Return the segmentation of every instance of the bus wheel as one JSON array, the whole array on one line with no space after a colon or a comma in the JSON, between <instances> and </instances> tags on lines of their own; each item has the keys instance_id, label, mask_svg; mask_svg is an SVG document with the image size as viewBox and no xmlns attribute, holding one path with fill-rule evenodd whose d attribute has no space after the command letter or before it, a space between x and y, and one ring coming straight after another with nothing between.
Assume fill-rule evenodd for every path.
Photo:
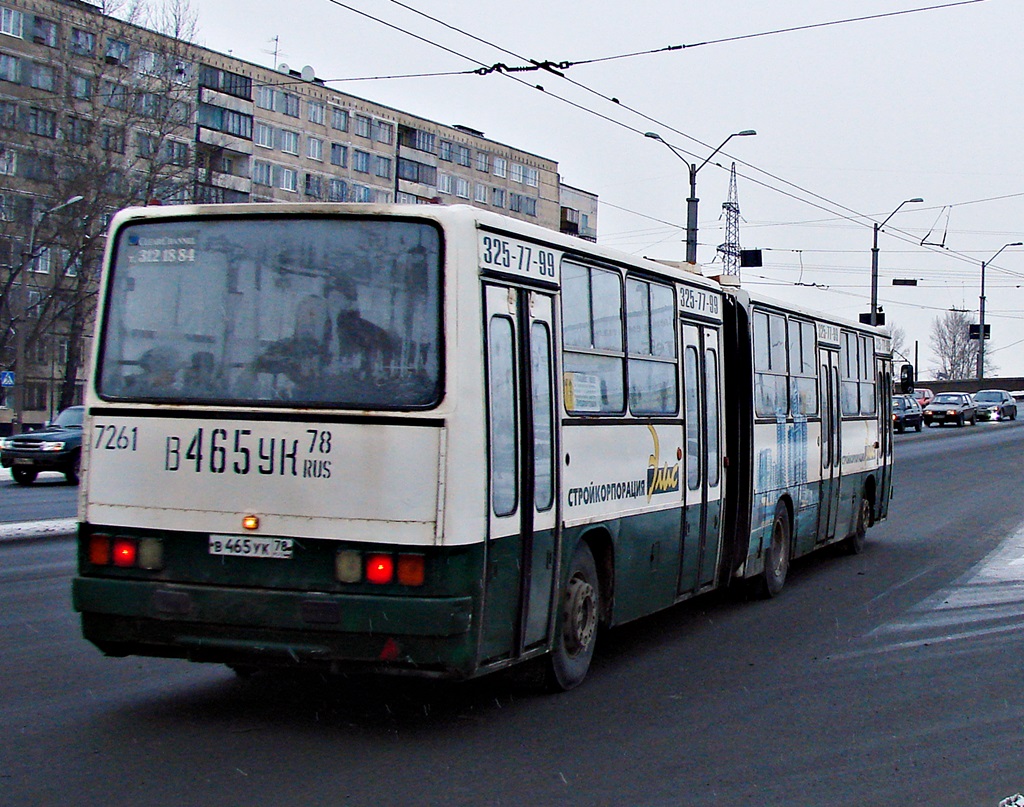
<instances>
[{"instance_id":1,"label":"bus wheel","mask_svg":"<svg viewBox=\"0 0 1024 807\"><path fill-rule=\"evenodd\" d=\"M872 520L871 502L867 497L862 495L858 509L856 525L854 532L844 540L844 547L849 554L855 555L859 554L863 551L866 537L866 531Z\"/></svg>"},{"instance_id":2,"label":"bus wheel","mask_svg":"<svg viewBox=\"0 0 1024 807\"><path fill-rule=\"evenodd\" d=\"M779 502L776 507L771 534L771 542L766 553L764 569L757 581L760 595L766 598L771 598L780 593L784 586L788 570L790 555L790 536L791 532L788 511L783 503Z\"/></svg>"},{"instance_id":3,"label":"bus wheel","mask_svg":"<svg viewBox=\"0 0 1024 807\"><path fill-rule=\"evenodd\" d=\"M548 665L547 687L553 691L567 691L582 683L588 671L594 651L600 611L600 590L594 558L587 544L581 542L574 553L567 581L560 597L560 611L556 626L556 637Z\"/></svg>"}]
</instances>

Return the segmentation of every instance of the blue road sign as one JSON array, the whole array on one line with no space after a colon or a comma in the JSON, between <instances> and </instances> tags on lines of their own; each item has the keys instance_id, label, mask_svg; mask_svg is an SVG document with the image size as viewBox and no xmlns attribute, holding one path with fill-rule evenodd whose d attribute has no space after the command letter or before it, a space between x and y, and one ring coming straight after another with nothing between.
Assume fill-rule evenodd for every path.
<instances>
[{"instance_id":1,"label":"blue road sign","mask_svg":"<svg viewBox=\"0 0 1024 807\"><path fill-rule=\"evenodd\" d=\"M15 387L15 373L12 371L0 371L0 387Z\"/></svg>"}]
</instances>

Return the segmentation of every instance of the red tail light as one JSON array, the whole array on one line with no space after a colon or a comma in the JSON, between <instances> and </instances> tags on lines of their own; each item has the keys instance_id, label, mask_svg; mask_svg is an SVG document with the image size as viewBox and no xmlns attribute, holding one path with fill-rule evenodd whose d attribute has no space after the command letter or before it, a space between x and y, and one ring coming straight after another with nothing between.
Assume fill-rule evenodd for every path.
<instances>
[{"instance_id":1,"label":"red tail light","mask_svg":"<svg viewBox=\"0 0 1024 807\"><path fill-rule=\"evenodd\" d=\"M89 562L94 565L109 565L112 561L112 546L110 536L102 534L95 534L89 539L88 554Z\"/></svg>"},{"instance_id":2,"label":"red tail light","mask_svg":"<svg viewBox=\"0 0 1024 807\"><path fill-rule=\"evenodd\" d=\"M113 562L116 567L129 568L136 566L137 554L137 545L134 540L119 538L114 541L113 546Z\"/></svg>"},{"instance_id":3,"label":"red tail light","mask_svg":"<svg viewBox=\"0 0 1024 807\"><path fill-rule=\"evenodd\" d=\"M425 560L423 555L415 554L401 554L398 558L398 569L397 574L398 582L404 585L411 586L422 586L425 578Z\"/></svg>"},{"instance_id":4,"label":"red tail light","mask_svg":"<svg viewBox=\"0 0 1024 807\"><path fill-rule=\"evenodd\" d=\"M366 580L371 583L378 584L383 584L390 583L394 576L394 562L392 556L388 554L371 554L366 557Z\"/></svg>"}]
</instances>

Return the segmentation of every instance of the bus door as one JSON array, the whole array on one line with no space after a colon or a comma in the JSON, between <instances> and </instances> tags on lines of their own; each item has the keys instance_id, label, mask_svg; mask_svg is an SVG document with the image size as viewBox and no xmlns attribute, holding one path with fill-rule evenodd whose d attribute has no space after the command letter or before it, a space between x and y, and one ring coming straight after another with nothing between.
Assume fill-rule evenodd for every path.
<instances>
[{"instance_id":1,"label":"bus door","mask_svg":"<svg viewBox=\"0 0 1024 807\"><path fill-rule=\"evenodd\" d=\"M682 327L683 341L683 389L685 432L685 517L683 551L679 587L680 593L697 590L714 582L720 552L722 528L722 429L719 331L714 328L685 323Z\"/></svg>"},{"instance_id":2,"label":"bus door","mask_svg":"<svg viewBox=\"0 0 1024 807\"><path fill-rule=\"evenodd\" d=\"M540 291L488 284L484 285L489 459L489 526L481 649L481 660L521 653L548 638L556 553L555 393L552 339L554 320L553 297Z\"/></svg>"},{"instance_id":3,"label":"bus door","mask_svg":"<svg viewBox=\"0 0 1024 807\"><path fill-rule=\"evenodd\" d=\"M821 460L821 477L819 501L818 541L826 541L835 536L840 502L841 450L841 415L839 389L839 354L837 350L819 349L819 381L821 400L821 434L820 438Z\"/></svg>"},{"instance_id":4,"label":"bus door","mask_svg":"<svg viewBox=\"0 0 1024 807\"><path fill-rule=\"evenodd\" d=\"M888 501L893 454L893 434L891 404L892 374L890 365L881 360L876 360L876 409L878 417L878 435L880 447L881 479L876 505L881 505L882 509L876 512L876 516L885 511L884 503Z\"/></svg>"}]
</instances>

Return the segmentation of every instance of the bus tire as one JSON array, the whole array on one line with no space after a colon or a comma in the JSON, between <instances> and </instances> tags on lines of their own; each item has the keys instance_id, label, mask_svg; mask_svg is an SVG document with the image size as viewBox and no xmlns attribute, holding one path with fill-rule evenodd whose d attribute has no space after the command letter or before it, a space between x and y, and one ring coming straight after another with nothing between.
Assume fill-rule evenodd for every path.
<instances>
[{"instance_id":1,"label":"bus tire","mask_svg":"<svg viewBox=\"0 0 1024 807\"><path fill-rule=\"evenodd\" d=\"M579 685L585 679L594 653L598 624L601 611L600 589L596 566L591 550L585 542L580 542L574 553L565 585L558 600L559 612L556 622L556 634L552 651L548 656L547 685L549 690L556 692L569 690Z\"/></svg>"},{"instance_id":2,"label":"bus tire","mask_svg":"<svg viewBox=\"0 0 1024 807\"><path fill-rule=\"evenodd\" d=\"M866 538L866 531L872 522L871 502L866 496L861 495L854 532L846 538L843 544L844 548L848 554L857 555L863 552Z\"/></svg>"},{"instance_id":3,"label":"bus tire","mask_svg":"<svg viewBox=\"0 0 1024 807\"><path fill-rule=\"evenodd\" d=\"M779 594L783 589L788 571L791 548L791 530L788 509L781 500L776 507L771 533L771 540L764 559L764 568L757 580L758 593L764 598L771 598Z\"/></svg>"}]
</instances>

